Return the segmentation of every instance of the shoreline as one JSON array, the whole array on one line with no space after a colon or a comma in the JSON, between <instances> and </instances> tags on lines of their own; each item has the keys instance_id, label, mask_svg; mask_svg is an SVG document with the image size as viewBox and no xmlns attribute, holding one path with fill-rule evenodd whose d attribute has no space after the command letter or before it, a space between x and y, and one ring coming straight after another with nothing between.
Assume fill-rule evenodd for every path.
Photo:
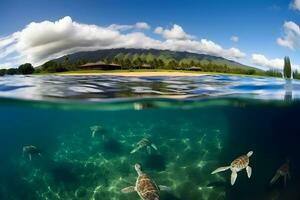
<instances>
[{"instance_id":1,"label":"shoreline","mask_svg":"<svg viewBox=\"0 0 300 200\"><path fill-rule=\"evenodd\" d=\"M112 76L133 77L149 77L166 76L173 77L180 76L193 77L209 75L220 75L235 76L256 77L270 77L272 76L267 76L255 74L256 75L242 74L225 73L217 72L211 72L193 71L171 70L140 70L136 71L122 70L79 70L75 71L58 72L54 73L39 73L33 74L31 75L42 76L52 75L63 76Z\"/></svg>"},{"instance_id":2,"label":"shoreline","mask_svg":"<svg viewBox=\"0 0 300 200\"><path fill-rule=\"evenodd\" d=\"M171 71L169 72L165 71L167 72L88 72L86 73L82 72L78 72L58 73L54 75L71 76L80 76L85 75L90 76L94 75L109 76L115 76L134 77L145 77L164 76L169 76L173 77L178 76L199 76L208 75L208 73L201 73L183 72L175 72Z\"/></svg>"}]
</instances>

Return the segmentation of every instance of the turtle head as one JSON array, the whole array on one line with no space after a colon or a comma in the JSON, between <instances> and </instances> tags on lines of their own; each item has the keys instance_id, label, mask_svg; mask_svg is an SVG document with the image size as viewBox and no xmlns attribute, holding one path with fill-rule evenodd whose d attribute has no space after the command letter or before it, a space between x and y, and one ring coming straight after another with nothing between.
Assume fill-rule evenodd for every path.
<instances>
[{"instance_id":1,"label":"turtle head","mask_svg":"<svg viewBox=\"0 0 300 200\"><path fill-rule=\"evenodd\" d=\"M141 165L137 163L135 165L135 169L137 170L141 170Z\"/></svg>"},{"instance_id":2,"label":"turtle head","mask_svg":"<svg viewBox=\"0 0 300 200\"><path fill-rule=\"evenodd\" d=\"M24 146L22 150L23 150L23 154L24 153L28 150L28 146Z\"/></svg>"},{"instance_id":3,"label":"turtle head","mask_svg":"<svg viewBox=\"0 0 300 200\"><path fill-rule=\"evenodd\" d=\"M254 151L249 151L247 154L248 157L252 156L253 152Z\"/></svg>"},{"instance_id":4,"label":"turtle head","mask_svg":"<svg viewBox=\"0 0 300 200\"><path fill-rule=\"evenodd\" d=\"M33 149L37 149L35 146L31 145L26 145L28 146L23 146L23 153L27 153L31 151Z\"/></svg>"},{"instance_id":5,"label":"turtle head","mask_svg":"<svg viewBox=\"0 0 300 200\"><path fill-rule=\"evenodd\" d=\"M135 163L135 169L139 175L142 174L141 167L141 165L137 163L136 165Z\"/></svg>"}]
</instances>

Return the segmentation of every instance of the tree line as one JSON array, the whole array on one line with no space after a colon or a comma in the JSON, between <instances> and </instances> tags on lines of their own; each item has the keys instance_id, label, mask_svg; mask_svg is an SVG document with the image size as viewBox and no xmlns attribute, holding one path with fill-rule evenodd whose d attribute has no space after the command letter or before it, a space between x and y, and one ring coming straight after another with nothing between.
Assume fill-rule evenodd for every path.
<instances>
[{"instance_id":1,"label":"tree line","mask_svg":"<svg viewBox=\"0 0 300 200\"><path fill-rule=\"evenodd\" d=\"M297 70L292 70L290 59L290 58L286 56L284 59L283 77L287 79L291 79L292 78L296 79L300 79L300 72Z\"/></svg>"},{"instance_id":2,"label":"tree line","mask_svg":"<svg viewBox=\"0 0 300 200\"><path fill-rule=\"evenodd\" d=\"M33 64L27 63L21 65L17 68L1 69L0 70L0 76L8 75L12 75L23 74L23 75L30 74L34 73L35 69L32 65Z\"/></svg>"},{"instance_id":3,"label":"tree line","mask_svg":"<svg viewBox=\"0 0 300 200\"><path fill-rule=\"evenodd\" d=\"M146 59L138 56L133 57L119 56L114 57L110 58L107 57L101 60L104 64L115 64L120 65L122 70L154 69L171 70L188 70L192 71L194 70L206 72L229 73L234 74L257 75L276 77L282 77L282 73L278 70L273 69L267 71L257 70L253 68L247 68L235 67L225 64L208 61L203 62L203 61L195 59L183 59L179 60L173 59L162 59L158 57L154 57L150 59ZM0 69L0 76L7 75L23 74L44 73L52 73L70 71L82 70L80 66L92 61L91 60L79 59L74 61L70 61L68 56L65 56L63 61L56 61L52 60L47 62L40 66L35 68L29 63L22 64L17 68L4 69ZM289 78L293 75L294 78L300 79L300 73L297 71L292 71L289 57L284 57L284 67L283 71L284 77Z\"/></svg>"},{"instance_id":4,"label":"tree line","mask_svg":"<svg viewBox=\"0 0 300 200\"><path fill-rule=\"evenodd\" d=\"M177 60L175 59L165 59L157 58L147 59L140 57L125 57L116 56L112 58L105 58L100 61L106 64L115 64L120 65L122 70L129 70L150 69L173 70L194 70L206 72L229 73L235 74L258 75L275 76L280 77L279 72L271 71L264 72L253 68L247 68L235 67L225 64L220 63L216 63L209 61L201 62L200 60L186 59ZM82 59L70 62L68 58L69 57L65 57L63 62L51 61L47 62L41 66L36 70L37 73L42 72L48 73L61 72L67 71L82 70L80 66L89 62L96 62Z\"/></svg>"}]
</instances>

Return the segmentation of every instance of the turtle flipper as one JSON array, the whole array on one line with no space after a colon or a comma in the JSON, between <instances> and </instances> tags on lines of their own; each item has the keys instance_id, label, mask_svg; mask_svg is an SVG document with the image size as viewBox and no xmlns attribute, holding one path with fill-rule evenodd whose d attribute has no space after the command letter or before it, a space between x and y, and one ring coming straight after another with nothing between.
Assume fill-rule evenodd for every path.
<instances>
[{"instance_id":1,"label":"turtle flipper","mask_svg":"<svg viewBox=\"0 0 300 200\"><path fill-rule=\"evenodd\" d=\"M226 170L230 169L230 166L224 166L226 167L222 167L218 168L211 173L212 174L218 173Z\"/></svg>"},{"instance_id":2,"label":"turtle flipper","mask_svg":"<svg viewBox=\"0 0 300 200\"><path fill-rule=\"evenodd\" d=\"M252 169L249 165L248 167L247 165L246 170L248 178L250 178L252 173Z\"/></svg>"},{"instance_id":3,"label":"turtle flipper","mask_svg":"<svg viewBox=\"0 0 300 200\"><path fill-rule=\"evenodd\" d=\"M287 175L285 175L284 178L284 187L286 187L287 183Z\"/></svg>"},{"instance_id":4,"label":"turtle flipper","mask_svg":"<svg viewBox=\"0 0 300 200\"><path fill-rule=\"evenodd\" d=\"M159 185L159 189L162 191L171 191L171 188L167 186L161 185Z\"/></svg>"},{"instance_id":5,"label":"turtle flipper","mask_svg":"<svg viewBox=\"0 0 300 200\"><path fill-rule=\"evenodd\" d=\"M96 130L93 130L92 133L92 138L94 138L96 133Z\"/></svg>"},{"instance_id":6,"label":"turtle flipper","mask_svg":"<svg viewBox=\"0 0 300 200\"><path fill-rule=\"evenodd\" d=\"M141 146L137 146L137 147L133 149L130 153L132 154L136 152L140 149L141 149Z\"/></svg>"},{"instance_id":7,"label":"turtle flipper","mask_svg":"<svg viewBox=\"0 0 300 200\"><path fill-rule=\"evenodd\" d=\"M237 172L236 171L232 171L231 176L231 185L234 185L235 182L237 177Z\"/></svg>"},{"instance_id":8,"label":"turtle flipper","mask_svg":"<svg viewBox=\"0 0 300 200\"><path fill-rule=\"evenodd\" d=\"M279 174L281 173L276 172L276 173L272 179L271 178L270 184L274 184L278 179L281 175Z\"/></svg>"},{"instance_id":9,"label":"turtle flipper","mask_svg":"<svg viewBox=\"0 0 300 200\"><path fill-rule=\"evenodd\" d=\"M157 145L151 144L151 147L155 150L157 151L159 149L155 146Z\"/></svg>"},{"instance_id":10,"label":"turtle flipper","mask_svg":"<svg viewBox=\"0 0 300 200\"><path fill-rule=\"evenodd\" d=\"M30 162L32 159L32 157L30 153L28 155Z\"/></svg>"},{"instance_id":11,"label":"turtle flipper","mask_svg":"<svg viewBox=\"0 0 300 200\"><path fill-rule=\"evenodd\" d=\"M124 188L120 191L123 193L130 193L135 191L135 187L134 186L131 186Z\"/></svg>"}]
</instances>

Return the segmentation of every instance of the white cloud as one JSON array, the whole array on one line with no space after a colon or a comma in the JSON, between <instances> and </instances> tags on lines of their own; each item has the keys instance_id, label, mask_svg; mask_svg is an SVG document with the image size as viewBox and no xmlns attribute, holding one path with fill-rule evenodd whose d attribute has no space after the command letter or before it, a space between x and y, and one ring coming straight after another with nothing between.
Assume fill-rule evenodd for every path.
<instances>
[{"instance_id":1,"label":"white cloud","mask_svg":"<svg viewBox=\"0 0 300 200\"><path fill-rule=\"evenodd\" d=\"M183 30L181 26L174 24L172 28L170 29L165 29L161 27L157 27L154 31L154 33L161 35L167 40L163 42L163 48L172 50L177 51L187 51L197 53L209 54L211 55L220 56L231 59L238 59L243 58L247 55L246 54L235 48L225 49L212 41L205 39L196 40L194 36L188 34Z\"/></svg>"},{"instance_id":2,"label":"white cloud","mask_svg":"<svg viewBox=\"0 0 300 200\"><path fill-rule=\"evenodd\" d=\"M114 31L128 31L133 29L146 30L150 29L150 25L149 25L145 22L137 22L136 24L132 25L126 25L112 24L109 26L107 28Z\"/></svg>"},{"instance_id":3,"label":"white cloud","mask_svg":"<svg viewBox=\"0 0 300 200\"><path fill-rule=\"evenodd\" d=\"M13 34L7 37L0 38L0 59L2 59L15 52L16 50L16 48L14 44L16 43L18 35L18 33L14 33L16 34Z\"/></svg>"},{"instance_id":4,"label":"white cloud","mask_svg":"<svg viewBox=\"0 0 300 200\"><path fill-rule=\"evenodd\" d=\"M0 38L0 49L5 47L15 42L16 42L17 36L17 34L13 34L7 37Z\"/></svg>"},{"instance_id":5,"label":"white cloud","mask_svg":"<svg viewBox=\"0 0 300 200\"><path fill-rule=\"evenodd\" d=\"M166 40L163 44L164 48L176 51L187 51L197 53L209 54L211 55L220 56L231 59L237 59L244 58L246 55L238 49L234 48L227 49L223 49L220 45L217 44L212 41L205 39L201 39L200 41L194 40Z\"/></svg>"},{"instance_id":6,"label":"white cloud","mask_svg":"<svg viewBox=\"0 0 300 200\"><path fill-rule=\"evenodd\" d=\"M300 0L292 0L291 4L290 2L290 7L293 9L300 11Z\"/></svg>"},{"instance_id":7,"label":"white cloud","mask_svg":"<svg viewBox=\"0 0 300 200\"><path fill-rule=\"evenodd\" d=\"M15 65L17 64L18 65L22 64L21 63L7 62L3 63L0 64L0 69L6 69L10 68Z\"/></svg>"},{"instance_id":8,"label":"white cloud","mask_svg":"<svg viewBox=\"0 0 300 200\"><path fill-rule=\"evenodd\" d=\"M251 60L252 64L256 65L260 67L264 67L270 69L284 70L283 69L284 63L284 59L276 58L270 59L265 56L261 54L252 54ZM292 67L292 70L296 70L300 71L300 66L299 64L291 63Z\"/></svg>"},{"instance_id":9,"label":"white cloud","mask_svg":"<svg viewBox=\"0 0 300 200\"><path fill-rule=\"evenodd\" d=\"M135 27L132 25L123 25L115 24L111 24L111 25L107 27L109 29L115 31L127 31L132 29Z\"/></svg>"},{"instance_id":10,"label":"white cloud","mask_svg":"<svg viewBox=\"0 0 300 200\"><path fill-rule=\"evenodd\" d=\"M273 59L269 59L263 55L261 54L252 54L251 61L252 63L256 65L270 68L281 69L283 68L284 60L282 59L277 58Z\"/></svg>"},{"instance_id":11,"label":"white cloud","mask_svg":"<svg viewBox=\"0 0 300 200\"><path fill-rule=\"evenodd\" d=\"M135 25L136 28L139 29L143 29L147 30L151 28L146 22L137 22Z\"/></svg>"},{"instance_id":12,"label":"white cloud","mask_svg":"<svg viewBox=\"0 0 300 200\"><path fill-rule=\"evenodd\" d=\"M94 25L78 24L80 23L75 22L69 17L65 17L55 22L45 21L38 23L31 23L24 29L18 33L18 38L16 44L13 45L18 53L25 57L24 59L34 63L39 63L49 59L61 56L65 54L72 53L83 50L90 50L125 47L126 45L141 48L148 44L154 46L159 42L147 37L142 33L132 34L122 34L117 30L125 30L129 26L113 25L107 28ZM143 40L143 43L139 42Z\"/></svg>"},{"instance_id":13,"label":"white cloud","mask_svg":"<svg viewBox=\"0 0 300 200\"><path fill-rule=\"evenodd\" d=\"M184 31L180 25L174 24L172 28L170 29L164 29L161 27L157 27L154 32L155 33L161 35L166 39L181 40L191 39L194 38L194 37L184 32Z\"/></svg>"},{"instance_id":14,"label":"white cloud","mask_svg":"<svg viewBox=\"0 0 300 200\"><path fill-rule=\"evenodd\" d=\"M283 26L284 32L284 36L282 37L277 39L277 43L281 46L286 47L293 50L293 49L298 48L300 47L300 27L296 23L292 21L287 21L289 22L285 22Z\"/></svg>"},{"instance_id":15,"label":"white cloud","mask_svg":"<svg viewBox=\"0 0 300 200\"><path fill-rule=\"evenodd\" d=\"M156 27L154 31L154 33L158 34L162 34L163 32L163 28L161 27Z\"/></svg>"},{"instance_id":16,"label":"white cloud","mask_svg":"<svg viewBox=\"0 0 300 200\"><path fill-rule=\"evenodd\" d=\"M22 30L0 39L0 53L1 63L13 63L30 62L34 64L40 64L50 59L56 58L71 53L81 51L85 51L101 49L120 48L143 48L166 49L178 51L184 51L207 54L233 59L237 59L244 58L246 55L238 49L234 48L225 49L221 46L212 41L205 39L198 40L186 33L179 25L175 25L170 29L156 28L155 32L163 36L166 40L157 40L145 35L141 30L145 30L151 28L146 22L139 22L134 25L120 25L114 24L107 27L79 23L74 21L68 16L54 22L49 21L37 22L33 22L28 25Z\"/></svg>"},{"instance_id":17,"label":"white cloud","mask_svg":"<svg viewBox=\"0 0 300 200\"><path fill-rule=\"evenodd\" d=\"M239 37L237 36L233 36L229 39L234 42L238 42L239 41Z\"/></svg>"},{"instance_id":18,"label":"white cloud","mask_svg":"<svg viewBox=\"0 0 300 200\"><path fill-rule=\"evenodd\" d=\"M9 46L6 48L1 49L0 52L0 59L4 58L13 53L16 51L16 47L12 45L10 46Z\"/></svg>"}]
</instances>

